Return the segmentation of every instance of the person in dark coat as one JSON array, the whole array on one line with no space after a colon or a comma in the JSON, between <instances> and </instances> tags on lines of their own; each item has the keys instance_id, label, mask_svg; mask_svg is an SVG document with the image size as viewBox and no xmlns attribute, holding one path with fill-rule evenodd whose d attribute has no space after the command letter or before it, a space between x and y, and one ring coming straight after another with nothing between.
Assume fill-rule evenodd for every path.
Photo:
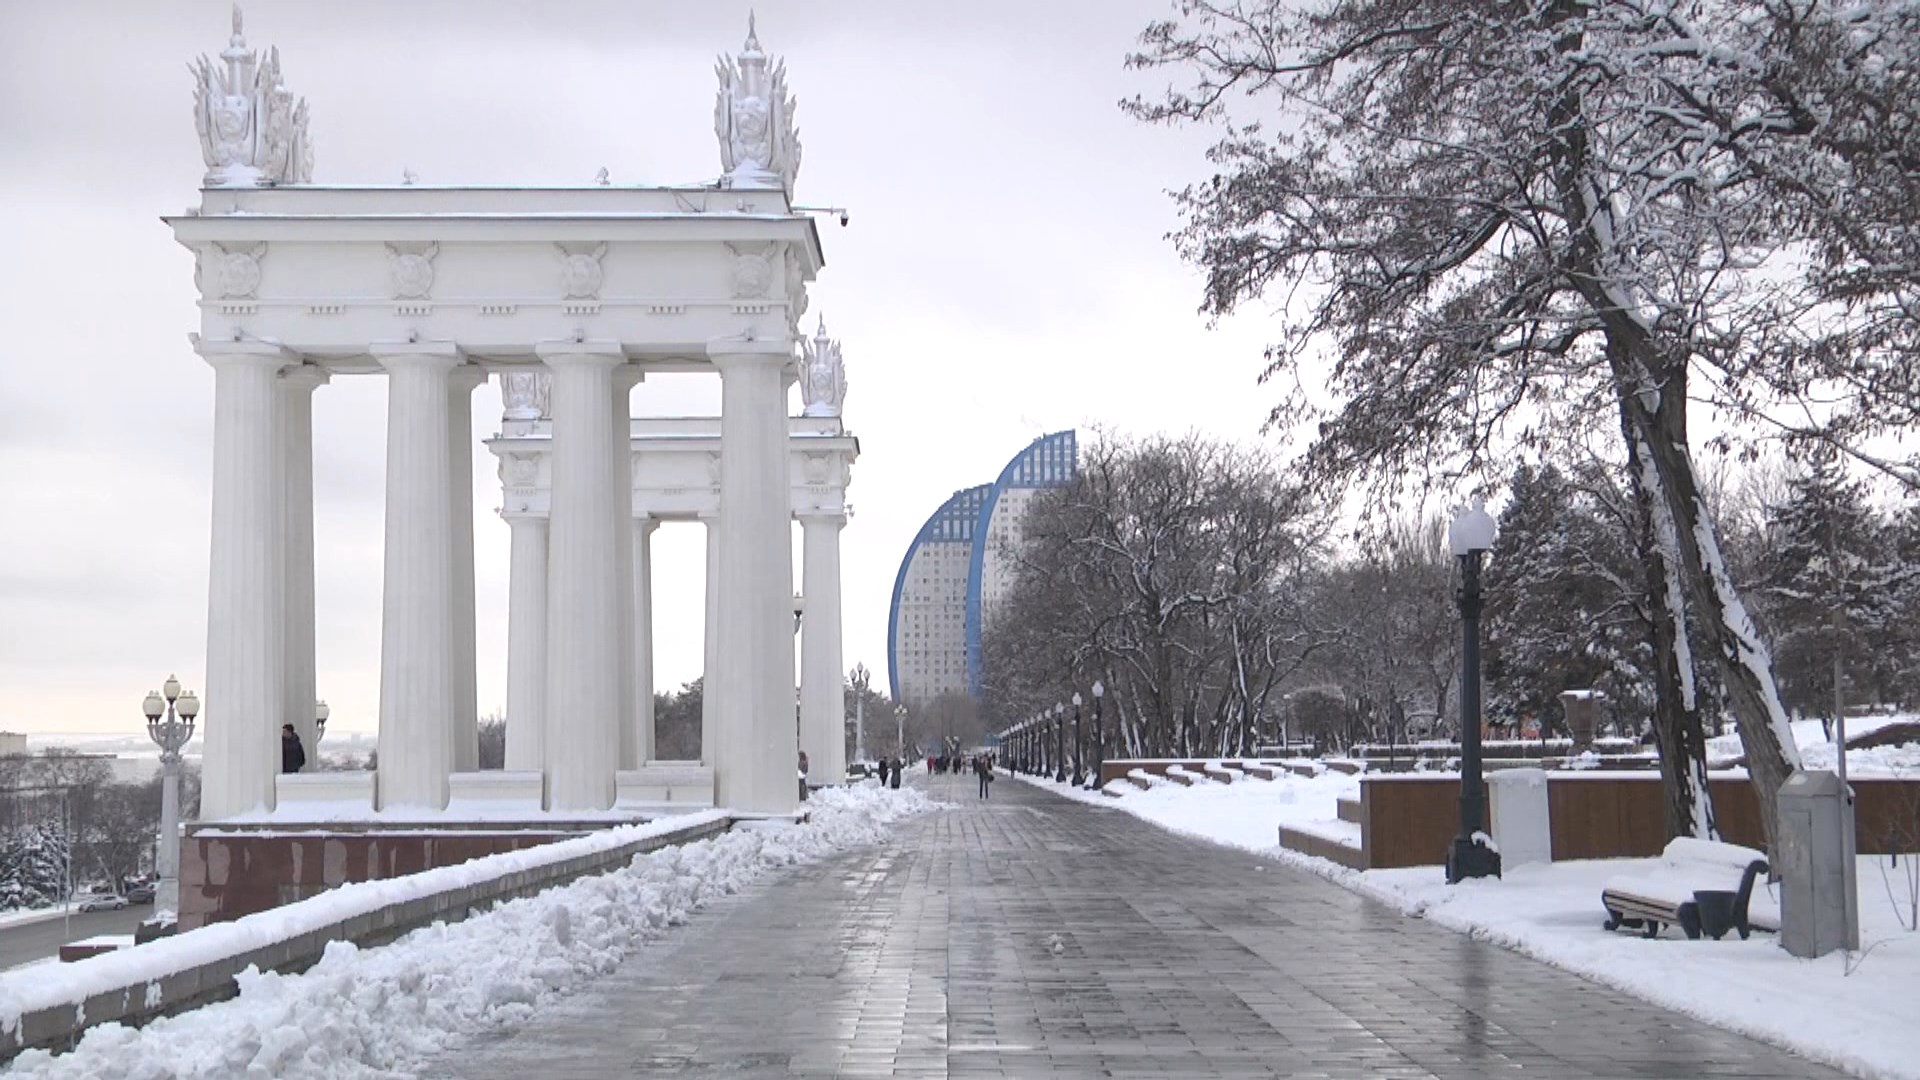
<instances>
[{"instance_id":1,"label":"person in dark coat","mask_svg":"<svg viewBox=\"0 0 1920 1080\"><path fill-rule=\"evenodd\" d=\"M983 754L974 757L974 769L978 778L978 797L982 799L990 798L990 785L994 778L993 770L988 757Z\"/></svg>"},{"instance_id":2,"label":"person in dark coat","mask_svg":"<svg viewBox=\"0 0 1920 1080\"><path fill-rule=\"evenodd\" d=\"M302 743L292 724L288 723L282 726L282 773L299 773L306 763L306 757Z\"/></svg>"},{"instance_id":3,"label":"person in dark coat","mask_svg":"<svg viewBox=\"0 0 1920 1080\"><path fill-rule=\"evenodd\" d=\"M901 783L903 767L903 762L900 758L896 757L892 761L891 768L890 787L894 789L899 789Z\"/></svg>"}]
</instances>

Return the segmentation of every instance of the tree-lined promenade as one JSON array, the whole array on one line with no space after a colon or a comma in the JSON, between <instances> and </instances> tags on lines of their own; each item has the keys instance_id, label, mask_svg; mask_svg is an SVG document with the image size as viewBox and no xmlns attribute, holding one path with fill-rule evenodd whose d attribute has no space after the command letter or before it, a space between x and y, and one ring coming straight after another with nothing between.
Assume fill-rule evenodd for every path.
<instances>
[{"instance_id":1,"label":"tree-lined promenade","mask_svg":"<svg viewBox=\"0 0 1920 1080\"><path fill-rule=\"evenodd\" d=\"M1920 468L1883 444L1920 415L1913 360L1920 281L1920 92L1920 10L1900 0L1785 5L1743 0L1698 4L1543 1L1503 7L1374 1L1338 5L1184 0L1175 18L1148 26L1133 66L1167 71L1176 83L1164 96L1125 103L1143 122L1218 126L1211 178L1180 193L1179 250L1208 275L1201 310L1220 317L1266 300L1286 303L1285 330L1266 355L1274 426L1304 444L1295 466L1312 492L1365 491L1373 508L1417 504L1422 494L1488 487L1509 460L1550 458L1584 436L1612 432L1609 460L1644 553L1640 591L1651 625L1656 721L1669 762L1675 832L1707 834L1695 659L1709 668L1737 728L1769 828L1775 791L1799 762L1769 645L1729 561L1691 429L1710 416L1723 425L1712 441L1737 450L1777 437L1793 452L1835 454L1912 487Z\"/></svg>"}]
</instances>

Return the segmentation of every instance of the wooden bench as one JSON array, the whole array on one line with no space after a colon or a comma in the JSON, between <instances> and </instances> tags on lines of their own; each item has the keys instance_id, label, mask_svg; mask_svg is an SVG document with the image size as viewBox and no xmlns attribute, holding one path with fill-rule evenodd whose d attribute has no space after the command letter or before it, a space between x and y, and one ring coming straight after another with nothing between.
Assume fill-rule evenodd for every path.
<instances>
[{"instance_id":1,"label":"wooden bench","mask_svg":"<svg viewBox=\"0 0 1920 1080\"><path fill-rule=\"evenodd\" d=\"M1748 907L1755 879L1769 871L1762 852L1737 845L1682 837L1668 842L1658 865L1646 873L1616 876L1604 882L1601 900L1609 916L1604 928L1610 931L1623 926L1641 929L1649 938L1657 935L1663 926L1679 926L1689 939L1698 939L1704 930L1716 939L1732 928L1745 940L1751 932ZM1710 915L1704 928L1700 903L1702 893L1732 893L1732 904L1723 927Z\"/></svg>"}]
</instances>

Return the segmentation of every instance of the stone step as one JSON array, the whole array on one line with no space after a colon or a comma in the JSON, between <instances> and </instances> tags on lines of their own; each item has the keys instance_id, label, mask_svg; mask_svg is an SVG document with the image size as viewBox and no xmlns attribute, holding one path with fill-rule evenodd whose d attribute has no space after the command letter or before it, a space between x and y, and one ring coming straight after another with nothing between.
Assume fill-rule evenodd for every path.
<instances>
[{"instance_id":1,"label":"stone step","mask_svg":"<svg viewBox=\"0 0 1920 1080\"><path fill-rule=\"evenodd\" d=\"M1367 870L1367 861L1363 849L1311 833L1283 826L1278 827L1278 844L1283 849L1326 859L1340 865L1356 870Z\"/></svg>"},{"instance_id":2,"label":"stone step","mask_svg":"<svg viewBox=\"0 0 1920 1080\"><path fill-rule=\"evenodd\" d=\"M1337 802L1337 817L1341 820L1357 824L1361 824L1361 804L1359 799L1342 797Z\"/></svg>"}]
</instances>

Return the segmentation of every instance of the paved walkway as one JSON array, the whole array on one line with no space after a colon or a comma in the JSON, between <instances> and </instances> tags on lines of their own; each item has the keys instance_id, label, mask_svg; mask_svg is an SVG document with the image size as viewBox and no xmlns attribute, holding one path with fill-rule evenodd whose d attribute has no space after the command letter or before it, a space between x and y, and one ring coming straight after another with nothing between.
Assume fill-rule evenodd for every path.
<instances>
[{"instance_id":1,"label":"paved walkway","mask_svg":"<svg viewBox=\"0 0 1920 1080\"><path fill-rule=\"evenodd\" d=\"M1174 836L1117 810L1082 806L1002 778L990 803L974 801L971 776L932 781L954 807L904 822L897 842L801 868L715 906L519 1032L478 1041L426 1070L427 1075L483 1080L648 1076L1159 1077L1827 1077L1840 1075L1736 1035L1677 1017L1505 950L1411 920L1321 879L1245 854Z\"/></svg>"}]
</instances>

